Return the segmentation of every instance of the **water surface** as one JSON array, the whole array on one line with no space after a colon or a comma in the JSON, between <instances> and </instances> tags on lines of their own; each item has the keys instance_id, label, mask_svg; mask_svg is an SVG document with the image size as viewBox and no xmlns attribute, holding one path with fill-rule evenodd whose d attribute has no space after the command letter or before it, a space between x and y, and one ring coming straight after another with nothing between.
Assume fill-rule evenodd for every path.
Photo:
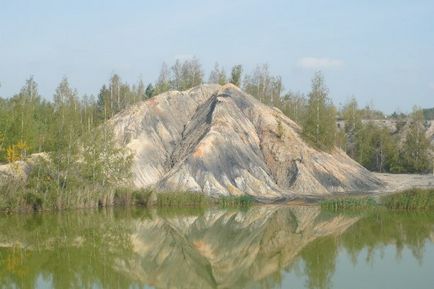
<instances>
[{"instance_id":1,"label":"water surface","mask_svg":"<svg viewBox=\"0 0 434 289\"><path fill-rule=\"evenodd\" d=\"M0 216L0 288L229 288L356 288L434 289L434 214L387 213L343 214L325 213L315 206L304 207L260 206L241 211L237 210L123 210L77 211L28 215Z\"/></svg>"}]
</instances>

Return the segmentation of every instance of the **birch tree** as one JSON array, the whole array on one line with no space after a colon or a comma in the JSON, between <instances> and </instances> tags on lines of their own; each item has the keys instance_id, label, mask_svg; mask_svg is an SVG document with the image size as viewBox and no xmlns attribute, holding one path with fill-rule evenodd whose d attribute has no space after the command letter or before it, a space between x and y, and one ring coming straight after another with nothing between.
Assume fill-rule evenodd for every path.
<instances>
[{"instance_id":1,"label":"birch tree","mask_svg":"<svg viewBox=\"0 0 434 289\"><path fill-rule=\"evenodd\" d=\"M308 96L308 102L306 118L303 125L303 133L306 139L311 142L315 146L324 150L330 150L335 146L336 128L336 110L328 96L328 90L325 84L323 75L319 72L317 72L312 80L312 85L311 90Z\"/></svg>"}]
</instances>

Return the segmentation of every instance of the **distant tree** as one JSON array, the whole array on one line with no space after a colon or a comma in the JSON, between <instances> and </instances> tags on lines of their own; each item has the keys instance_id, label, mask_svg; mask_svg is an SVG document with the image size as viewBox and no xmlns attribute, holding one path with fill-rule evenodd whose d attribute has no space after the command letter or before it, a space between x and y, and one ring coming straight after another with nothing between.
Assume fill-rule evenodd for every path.
<instances>
[{"instance_id":1,"label":"distant tree","mask_svg":"<svg viewBox=\"0 0 434 289\"><path fill-rule=\"evenodd\" d=\"M315 74L315 75L312 81L312 89L308 96L308 102L306 118L303 125L303 133L307 140L308 140L320 149L329 150L335 145L336 129L336 110L328 96L328 90L324 83L324 76L319 72Z\"/></svg>"},{"instance_id":2,"label":"distant tree","mask_svg":"<svg viewBox=\"0 0 434 289\"><path fill-rule=\"evenodd\" d=\"M376 109L375 109L373 104L369 104L360 110L361 115L362 119L369 120L380 119L384 119L385 117L384 113Z\"/></svg>"},{"instance_id":3,"label":"distant tree","mask_svg":"<svg viewBox=\"0 0 434 289\"><path fill-rule=\"evenodd\" d=\"M424 120L424 116L422 110L415 108L411 116L411 120L409 128L406 135L405 140L402 147L402 160L404 164L406 171L418 173L427 172L431 167L431 160L429 154L430 143L425 135Z\"/></svg>"},{"instance_id":4,"label":"distant tree","mask_svg":"<svg viewBox=\"0 0 434 289\"><path fill-rule=\"evenodd\" d=\"M3 118L4 124L0 129L5 134L5 147L10 146L15 144L19 141L23 141L27 143L29 153L40 151L46 147L47 141L51 134L49 129L53 119L49 119L52 115L52 105L40 97L35 80L31 76L22 88L19 93L15 95L4 104L7 106L7 115ZM2 157L4 160L4 155Z\"/></svg>"},{"instance_id":5,"label":"distant tree","mask_svg":"<svg viewBox=\"0 0 434 289\"><path fill-rule=\"evenodd\" d=\"M243 84L243 88L245 91L261 101L266 104L278 107L281 107L282 103L281 95L283 90L282 80L280 76L272 76L269 71L269 68L267 64L258 65L252 75L246 75Z\"/></svg>"},{"instance_id":6,"label":"distant tree","mask_svg":"<svg viewBox=\"0 0 434 289\"><path fill-rule=\"evenodd\" d=\"M282 104L280 108L284 114L300 125L303 124L306 113L307 107L307 99L303 94L299 93L295 93L288 91L282 98Z\"/></svg>"},{"instance_id":7,"label":"distant tree","mask_svg":"<svg viewBox=\"0 0 434 289\"><path fill-rule=\"evenodd\" d=\"M98 124L98 115L97 104L93 95L87 96L89 95L84 95L81 100L81 113L82 132L88 132L94 127Z\"/></svg>"},{"instance_id":8,"label":"distant tree","mask_svg":"<svg viewBox=\"0 0 434 289\"><path fill-rule=\"evenodd\" d=\"M175 64L171 68L172 76L170 82L172 90L173 89L181 91L186 90L195 86L202 84L203 80L203 72L200 64L197 58L186 60L182 63L180 60L176 60Z\"/></svg>"},{"instance_id":9,"label":"distant tree","mask_svg":"<svg viewBox=\"0 0 434 289\"><path fill-rule=\"evenodd\" d=\"M22 88L19 94L14 97L17 102L21 121L20 128L21 126L20 133L21 139L26 139L30 137L30 131L26 130L31 124L31 117L33 113L35 107L34 103L39 101L40 97L38 91L38 86L32 75L29 79L27 79L25 84Z\"/></svg>"},{"instance_id":10,"label":"distant tree","mask_svg":"<svg viewBox=\"0 0 434 289\"><path fill-rule=\"evenodd\" d=\"M136 88L135 89L135 95L133 103L135 103L142 100L147 99L146 92L146 88L144 83L142 79L140 79L138 83Z\"/></svg>"},{"instance_id":11,"label":"distant tree","mask_svg":"<svg viewBox=\"0 0 434 289\"><path fill-rule=\"evenodd\" d=\"M177 59L170 69L170 88L175 90L182 91L183 89L183 66L182 62L178 59Z\"/></svg>"},{"instance_id":12,"label":"distant tree","mask_svg":"<svg viewBox=\"0 0 434 289\"><path fill-rule=\"evenodd\" d=\"M241 65L236 65L232 68L231 73L231 77L229 82L239 87L241 86L241 80L242 72L243 70Z\"/></svg>"},{"instance_id":13,"label":"distant tree","mask_svg":"<svg viewBox=\"0 0 434 289\"><path fill-rule=\"evenodd\" d=\"M160 72L159 77L155 85L155 94L157 95L167 91L170 90L170 75L168 67L166 63L163 63Z\"/></svg>"},{"instance_id":14,"label":"distant tree","mask_svg":"<svg viewBox=\"0 0 434 289\"><path fill-rule=\"evenodd\" d=\"M68 122L68 125L77 125L77 123L71 123L77 121L78 121L79 113L80 106L77 91L71 88L69 84L68 79L64 77L56 89L55 93L53 97L54 103L54 112L58 115L61 122L61 130L64 132L65 122Z\"/></svg>"},{"instance_id":15,"label":"distant tree","mask_svg":"<svg viewBox=\"0 0 434 289\"><path fill-rule=\"evenodd\" d=\"M362 124L362 120L360 111L359 111L357 102L355 98L352 98L343 108L341 113L344 121L344 129L347 140L346 151L348 155L354 159L356 158L356 141L359 134L363 126Z\"/></svg>"},{"instance_id":16,"label":"distant tree","mask_svg":"<svg viewBox=\"0 0 434 289\"><path fill-rule=\"evenodd\" d=\"M391 169L397 167L396 158L398 151L398 147L396 141L385 127L380 127L370 122L361 126L354 138L354 147L352 152L354 156L349 155L363 165L363 166L372 171L384 172L393 170Z\"/></svg>"},{"instance_id":17,"label":"distant tree","mask_svg":"<svg viewBox=\"0 0 434 289\"><path fill-rule=\"evenodd\" d=\"M223 68L220 68L218 63L215 63L215 65L213 69L210 74L208 82L211 83L223 85L227 82L225 72Z\"/></svg>"},{"instance_id":18,"label":"distant tree","mask_svg":"<svg viewBox=\"0 0 434 289\"><path fill-rule=\"evenodd\" d=\"M114 74L110 79L108 85L104 84L100 90L97 101L97 106L99 114L99 118L102 120L106 120L112 117L117 113L121 111L130 105L144 98L144 87L143 83L138 82L138 85L132 88L126 83L122 82L120 75Z\"/></svg>"},{"instance_id":19,"label":"distant tree","mask_svg":"<svg viewBox=\"0 0 434 289\"><path fill-rule=\"evenodd\" d=\"M184 89L188 89L195 86L199 85L203 83L203 76L204 74L202 70L201 65L199 61L195 56L193 59L185 61L183 65L183 67Z\"/></svg>"},{"instance_id":20,"label":"distant tree","mask_svg":"<svg viewBox=\"0 0 434 289\"><path fill-rule=\"evenodd\" d=\"M151 84L153 83L149 83L147 87L146 86L145 95L145 99L148 99L154 96L155 94L155 90L153 85Z\"/></svg>"},{"instance_id":21,"label":"distant tree","mask_svg":"<svg viewBox=\"0 0 434 289\"><path fill-rule=\"evenodd\" d=\"M431 108L427 109L423 109L423 112L425 120L434 120L434 108Z\"/></svg>"},{"instance_id":22,"label":"distant tree","mask_svg":"<svg viewBox=\"0 0 434 289\"><path fill-rule=\"evenodd\" d=\"M104 121L108 119L112 116L113 107L111 99L111 95L110 90L105 86L107 85L103 85L99 92L97 102L97 107L99 118L103 120Z\"/></svg>"}]
</instances>

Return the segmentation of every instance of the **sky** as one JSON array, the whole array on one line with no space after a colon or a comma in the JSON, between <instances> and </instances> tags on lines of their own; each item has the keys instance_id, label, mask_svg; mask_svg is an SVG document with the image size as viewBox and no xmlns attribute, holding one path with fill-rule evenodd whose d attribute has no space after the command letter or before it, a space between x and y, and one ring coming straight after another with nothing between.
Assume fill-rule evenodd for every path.
<instances>
[{"instance_id":1,"label":"sky","mask_svg":"<svg viewBox=\"0 0 434 289\"><path fill-rule=\"evenodd\" d=\"M409 112L415 104L421 107L434 107L434 1L430 0L341 0L285 0L254 0L112 1L78 0L72 1L22 0L0 0L0 97L10 97L17 93L31 74L38 83L40 92L46 99L51 99L55 88L65 75L80 94L97 94L101 86L115 72L130 84L142 79L147 83L156 81L163 60L170 65L177 59L198 57L207 75L217 61L229 71L234 64L242 64L246 72L252 71L257 64L268 63L273 74L281 75L286 89L297 92L308 92L312 77L317 70L322 71L334 103L339 106L355 96L361 106L369 104L388 113L395 111Z\"/></svg>"}]
</instances>

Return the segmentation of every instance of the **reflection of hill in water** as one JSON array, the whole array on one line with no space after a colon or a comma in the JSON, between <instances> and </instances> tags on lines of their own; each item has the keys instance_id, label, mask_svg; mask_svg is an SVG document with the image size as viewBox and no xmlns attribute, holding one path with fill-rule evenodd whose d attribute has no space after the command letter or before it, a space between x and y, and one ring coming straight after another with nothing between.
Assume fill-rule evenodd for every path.
<instances>
[{"instance_id":1,"label":"reflection of hill in water","mask_svg":"<svg viewBox=\"0 0 434 289\"><path fill-rule=\"evenodd\" d=\"M225 211L213 210L197 215L172 215L144 211L136 212L72 213L4 217L0 218L0 288L37 288L41 280L55 288L91 288L99 286L103 288L142 288L144 284L157 288L274 288L280 286L283 272L298 267L306 277L308 287L313 288L327 288L333 275L338 248L342 246L356 258L362 249L367 248L369 252L388 244L395 244L398 250L404 245L412 249L416 257L421 256L424 242L432 237L434 218L429 215L375 214L362 217L324 214L316 207L293 207L264 206L251 208L247 211Z\"/></svg>"},{"instance_id":2,"label":"reflection of hill in water","mask_svg":"<svg viewBox=\"0 0 434 289\"><path fill-rule=\"evenodd\" d=\"M157 218L138 223L132 238L134 257L117 263L117 268L144 283L153 285L159 288L252 288L261 281L281 271L283 267L291 263L304 246L319 237L332 234L340 234L358 219L336 216L323 220L319 217L320 209L312 207L285 208L273 207L256 207L246 212L232 212L210 211L199 217L171 218Z\"/></svg>"}]
</instances>

